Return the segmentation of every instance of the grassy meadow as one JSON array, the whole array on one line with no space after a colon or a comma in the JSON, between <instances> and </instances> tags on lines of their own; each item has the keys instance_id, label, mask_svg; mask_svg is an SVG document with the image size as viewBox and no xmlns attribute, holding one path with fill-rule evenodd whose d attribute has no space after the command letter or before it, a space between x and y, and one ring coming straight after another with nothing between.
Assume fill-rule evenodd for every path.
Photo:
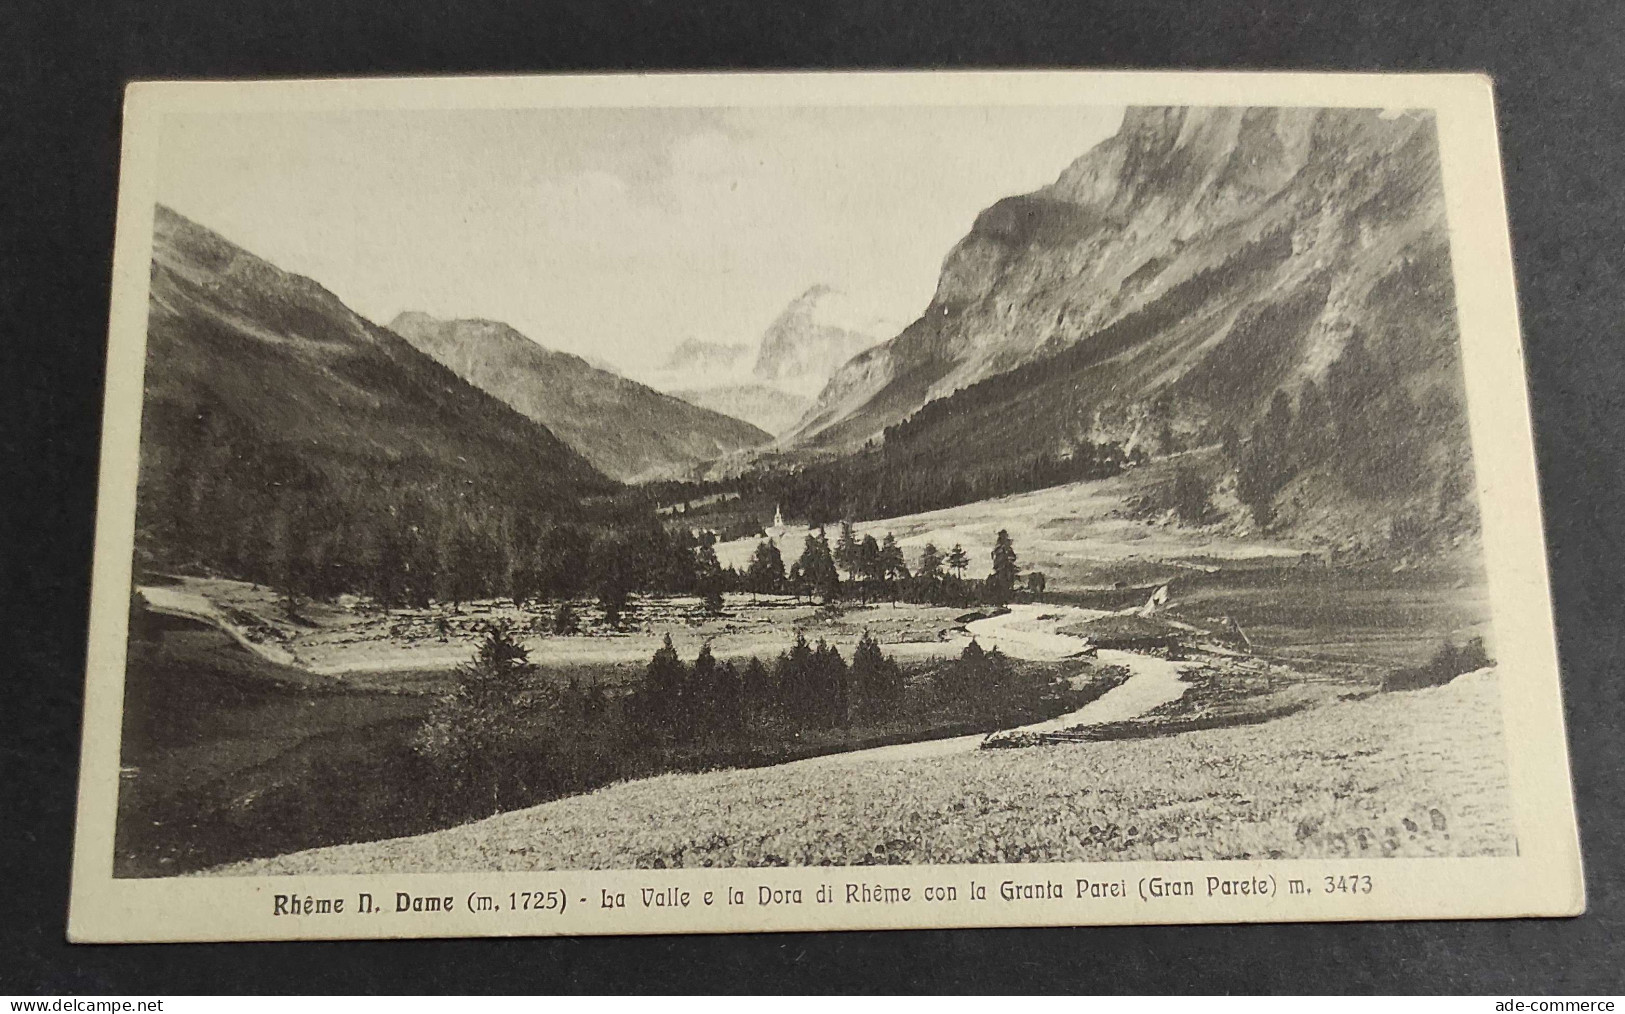
<instances>
[{"instance_id":1,"label":"grassy meadow","mask_svg":"<svg viewBox=\"0 0 1625 1014\"><path fill-rule=\"evenodd\" d=\"M1482 671L1437 688L1336 703L1264 724L1145 739L975 752L866 766L797 764L766 769L665 776L612 787L435 834L313 851L226 867L223 875L916 863L1497 855L1514 852L1496 674Z\"/></svg>"},{"instance_id":2,"label":"grassy meadow","mask_svg":"<svg viewBox=\"0 0 1625 1014\"><path fill-rule=\"evenodd\" d=\"M1373 696L1387 672L1425 662L1443 642L1486 633L1482 579L1464 568L1302 564L1298 547L1135 521L1107 510L1145 477L1128 475L857 526L910 546L963 542L979 561L998 526L1012 526L1023 563L1051 574L1047 603L1089 605L1088 590L1172 581L1167 618L1213 632L1229 617L1243 626L1257 654L1210 644L1183 670L1184 696L1130 720L1089 728L1078 743L985 751L946 741L1052 718L1073 707L1057 700L1004 725L919 700L895 723L822 730L757 729L746 743L697 744L654 758L617 733L619 701L642 683L650 657L668 633L684 660L708 643L717 659L773 658L800 632L838 647L845 657L868 631L919 687L966 642L961 609L916 604L850 603L835 611L792 596L729 593L719 616L693 596L635 595L623 623L606 624L595 602L578 601L579 632L553 634L550 607L491 600L384 610L351 595L291 604L268 586L201 576L173 578L174 593L194 596L240 635L180 619L154 643L131 643L115 868L120 876L166 876L251 860L272 871L282 862L392 869L721 865L1323 855L1493 854L1508 848L1503 749L1492 677L1465 677L1442 689ZM480 818L413 748L414 738L489 621L513 623L537 666L535 692L572 681L608 691L612 720L589 729L534 724L535 751L501 788L503 816L458 828ZM1105 666L1069 661L1073 695L1086 694ZM942 745L927 752L855 753L924 741ZM823 766L806 759L839 754L853 763Z\"/></svg>"},{"instance_id":3,"label":"grassy meadow","mask_svg":"<svg viewBox=\"0 0 1625 1014\"><path fill-rule=\"evenodd\" d=\"M269 661L211 625L172 618L160 637L132 642L127 674L114 869L118 877L170 876L247 858L449 828L493 812L416 748L419 734L451 680L444 669L321 675ZM665 772L758 767L847 752L992 732L1009 724L1042 720L1073 710L1111 686L1118 674L1084 660L1014 663L1016 674L1036 687L1053 680L1054 691L1013 701L997 712L941 699L935 684L941 658L900 658L905 695L893 714L829 728L806 728L778 720L754 722L740 736L661 745L639 738L625 710L630 693L642 684L647 657L637 662L550 661L542 652L539 665L524 694L542 703L517 714L513 748L504 754L498 790L502 809L515 809ZM604 688L604 710L590 719L544 704L566 685ZM473 649L468 638L455 639L465 660Z\"/></svg>"}]
</instances>

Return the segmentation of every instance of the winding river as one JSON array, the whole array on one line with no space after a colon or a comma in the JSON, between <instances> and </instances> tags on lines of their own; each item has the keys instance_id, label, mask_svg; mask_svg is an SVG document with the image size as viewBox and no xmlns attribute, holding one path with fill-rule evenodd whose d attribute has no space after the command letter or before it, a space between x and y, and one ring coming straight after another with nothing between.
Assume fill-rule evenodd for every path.
<instances>
[{"instance_id":1,"label":"winding river","mask_svg":"<svg viewBox=\"0 0 1625 1014\"><path fill-rule=\"evenodd\" d=\"M1193 663L1172 662L1160 657L1119 650L1099 649L1097 657L1104 664L1124 666L1131 674L1123 683L1081 708L1043 722L1020 727L1017 731L1046 732L1131 719L1182 696L1187 687L1182 678L1182 670ZM1017 604L1008 613L968 623L966 629L986 650L995 647L1008 656L1037 661L1056 661L1076 656L1090 647L1087 639L1058 632L1061 627L1106 615L1100 611L1075 607ZM789 762L796 765L836 766L937 757L975 751L986 736L981 734L963 736L853 751Z\"/></svg>"}]
</instances>

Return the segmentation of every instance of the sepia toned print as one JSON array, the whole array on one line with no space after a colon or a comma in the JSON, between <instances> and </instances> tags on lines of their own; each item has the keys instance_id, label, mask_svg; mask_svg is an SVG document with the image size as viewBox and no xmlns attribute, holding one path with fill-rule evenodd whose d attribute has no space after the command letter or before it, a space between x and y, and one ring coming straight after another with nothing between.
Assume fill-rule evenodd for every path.
<instances>
[{"instance_id":1,"label":"sepia toned print","mask_svg":"<svg viewBox=\"0 0 1625 1014\"><path fill-rule=\"evenodd\" d=\"M1485 355L1518 357L1494 159L1462 170L1471 126L1489 127L1487 94L1469 78L1216 77L1224 103L1182 75L941 75L928 99L924 76L157 86L129 129L112 355L139 368L109 395L109 439L129 447L117 497L104 496L76 890L83 897L232 898L191 930L95 915L102 939L418 935L1558 913L1578 906L1578 878L1521 378L1485 388ZM1468 198L1496 245L1463 246ZM1535 872L1513 888L1457 859Z\"/></svg>"}]
</instances>

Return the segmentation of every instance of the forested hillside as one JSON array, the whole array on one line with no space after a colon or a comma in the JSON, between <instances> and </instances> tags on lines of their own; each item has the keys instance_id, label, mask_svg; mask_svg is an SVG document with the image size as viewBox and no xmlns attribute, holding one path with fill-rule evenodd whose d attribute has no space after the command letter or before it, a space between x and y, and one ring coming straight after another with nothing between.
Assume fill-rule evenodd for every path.
<instances>
[{"instance_id":1,"label":"forested hillside","mask_svg":"<svg viewBox=\"0 0 1625 1014\"><path fill-rule=\"evenodd\" d=\"M202 568L317 593L370 587L386 597L430 595L437 574L451 575L438 558L493 556L516 525L580 516L582 497L606 494L616 487L555 436L462 380L394 334L364 320L312 280L286 273L162 206L156 212L146 359L137 526L137 563L146 568Z\"/></svg>"}]
</instances>

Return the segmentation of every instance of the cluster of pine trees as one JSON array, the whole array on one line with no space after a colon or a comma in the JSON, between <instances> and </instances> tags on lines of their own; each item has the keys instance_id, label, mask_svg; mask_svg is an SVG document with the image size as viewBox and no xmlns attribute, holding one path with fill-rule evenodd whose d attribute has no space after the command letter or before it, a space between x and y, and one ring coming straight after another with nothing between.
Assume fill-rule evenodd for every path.
<instances>
[{"instance_id":1,"label":"cluster of pine trees","mask_svg":"<svg viewBox=\"0 0 1625 1014\"><path fill-rule=\"evenodd\" d=\"M707 643L689 665L680 659L668 635L649 663L642 686L626 702L627 723L636 735L675 745L738 740L750 729L779 724L796 729L842 729L859 722L884 722L894 718L904 690L904 676L894 660L884 655L874 638L865 631L848 664L837 648L820 639L814 646L802 635L769 666L753 656L742 665L715 659Z\"/></svg>"},{"instance_id":2,"label":"cluster of pine trees","mask_svg":"<svg viewBox=\"0 0 1625 1014\"><path fill-rule=\"evenodd\" d=\"M742 590L760 593L792 593L816 597L827 603L854 599L864 603L877 600L953 605L1007 602L1015 592L1020 573L1015 547L1007 530L999 530L992 552L992 571L982 582L964 577L971 560L962 545L956 544L945 552L932 543L924 545L912 570L892 532L877 541L872 534L858 538L851 521L844 521L833 547L824 528L807 534L799 558L786 570L780 551L772 540L761 541L744 576Z\"/></svg>"},{"instance_id":3,"label":"cluster of pine trees","mask_svg":"<svg viewBox=\"0 0 1625 1014\"><path fill-rule=\"evenodd\" d=\"M569 600L588 594L598 600L609 624L621 623L632 593L700 594L713 609L721 609L723 592L739 582L718 564L712 542L685 529L669 530L652 518L608 524L546 523L521 514L501 524L481 526L473 519L459 519L428 535L387 524L378 534L382 548L375 566L339 588L307 580L308 573L274 574L264 579L275 586L315 595L344 590L365 592L387 607L427 605L431 599L456 604L477 599L504 597L518 603Z\"/></svg>"},{"instance_id":4,"label":"cluster of pine trees","mask_svg":"<svg viewBox=\"0 0 1625 1014\"><path fill-rule=\"evenodd\" d=\"M182 417L145 420L170 432L144 452L137 530L138 563L145 569L214 572L275 587L294 600L359 592L390 608L505 597L520 603L597 597L610 623L620 623L633 593L698 594L719 611L725 591L796 592L829 600L846 598L971 603L1011 591L1016 575L996 569L991 584L963 579L968 560L960 546L941 553L930 547L912 571L892 537L856 539L846 522L838 548L823 535L808 539L795 561L786 561L772 542L764 542L744 574L720 566L708 536L697 536L685 526L665 527L643 503L617 503L594 513L550 499L546 512L515 507L527 499L509 476L494 480L491 489L460 478L372 467L366 476L333 478L296 457L269 449L230 415L204 410ZM971 483L939 497L887 501L885 509L912 510L1066 480L1086 460L1088 469L1120 467L1108 454L1057 465L1058 473L1036 465L983 486L960 475L943 481ZM813 499L812 487L827 481L846 518L884 512L879 502L847 497L847 488L880 489L861 467L849 475L835 469L821 480L814 469L783 478L782 490L810 483L785 506Z\"/></svg>"},{"instance_id":5,"label":"cluster of pine trees","mask_svg":"<svg viewBox=\"0 0 1625 1014\"><path fill-rule=\"evenodd\" d=\"M218 573L273 586L298 596L327 597L345 592L367 593L391 604L498 594L525 562L524 526L550 524L590 531L632 520L628 512L607 519L591 518L574 497L600 489L589 484L565 490L560 476L532 474L519 466L463 472L409 461L333 458L316 463L265 436L232 413L204 401L185 409L156 399L145 408L135 537L137 564L144 569Z\"/></svg>"},{"instance_id":6,"label":"cluster of pine trees","mask_svg":"<svg viewBox=\"0 0 1625 1014\"><path fill-rule=\"evenodd\" d=\"M145 569L217 572L271 586L294 598L327 598L343 593L364 593L388 608L508 596L517 602L597 596L612 624L619 621L633 592L699 594L720 609L722 592L739 581L724 574L710 545L686 529L667 530L647 509L605 509L594 515L554 500L549 510L526 510L514 504L550 501L503 483L488 490L468 481L381 468L350 481L336 481L294 456L269 451L228 414L201 411L186 419L146 420L180 434L146 445L137 520L137 562Z\"/></svg>"},{"instance_id":7,"label":"cluster of pine trees","mask_svg":"<svg viewBox=\"0 0 1625 1014\"><path fill-rule=\"evenodd\" d=\"M416 757L431 764L432 779L447 799L447 812L483 815L600 784L614 777L636 777L713 758L738 757L740 749L785 749L807 732L904 725L913 728L1026 721L1050 707L1061 688L1053 675L1020 671L996 648L986 652L973 639L955 660L936 665L927 679L913 684L867 631L846 660L836 646L798 634L792 646L770 662L717 660L707 643L688 664L680 658L669 636L647 664L641 684L617 700L599 684L553 683L538 679L539 670L511 627L499 622L488 625L471 661L455 669L453 682L417 731L412 744Z\"/></svg>"},{"instance_id":8,"label":"cluster of pine trees","mask_svg":"<svg viewBox=\"0 0 1625 1014\"><path fill-rule=\"evenodd\" d=\"M954 704L981 719L1020 714L1048 689L1048 682L1017 679L1014 667L997 647L984 651L973 638L956 663L937 670L933 689L939 702Z\"/></svg>"},{"instance_id":9,"label":"cluster of pine trees","mask_svg":"<svg viewBox=\"0 0 1625 1014\"><path fill-rule=\"evenodd\" d=\"M652 515L634 523L592 530L559 526L543 529L521 529L510 543L522 563L507 572L506 580L490 593L510 597L518 604L538 600L569 600L586 592L597 598L609 624L620 624L634 592L701 595L712 610L721 610L723 593L739 583L737 576L719 566L711 538L698 536L686 528L666 529Z\"/></svg>"}]
</instances>

